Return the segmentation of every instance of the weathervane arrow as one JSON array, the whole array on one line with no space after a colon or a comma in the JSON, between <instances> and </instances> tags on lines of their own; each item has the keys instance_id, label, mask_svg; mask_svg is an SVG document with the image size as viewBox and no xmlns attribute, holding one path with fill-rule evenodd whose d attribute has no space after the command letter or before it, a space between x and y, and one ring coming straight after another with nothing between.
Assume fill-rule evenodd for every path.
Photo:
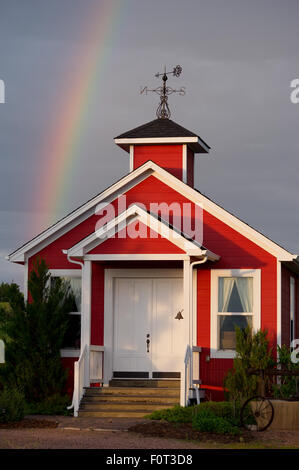
<instances>
[{"instance_id":1,"label":"weathervane arrow","mask_svg":"<svg viewBox=\"0 0 299 470\"><path fill-rule=\"evenodd\" d=\"M174 93L178 93L180 95L185 95L186 91L185 87L183 87L176 89L166 86L166 82L168 79L167 75L171 74L176 77L179 77L182 72L182 68L179 64L172 69L174 70L167 72L164 66L164 72L155 74L156 78L162 77L162 85L154 89L149 89L147 86L140 89L140 94L151 92L156 93L160 95L160 102L156 112L157 118L164 119L170 119L171 113L168 104L168 96Z\"/></svg>"}]
</instances>

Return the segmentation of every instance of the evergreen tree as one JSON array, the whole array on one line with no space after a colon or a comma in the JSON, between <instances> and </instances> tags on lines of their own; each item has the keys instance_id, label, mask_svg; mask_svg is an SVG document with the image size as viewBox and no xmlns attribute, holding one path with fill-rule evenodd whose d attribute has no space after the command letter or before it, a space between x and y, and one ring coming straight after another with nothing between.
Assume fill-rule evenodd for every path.
<instances>
[{"instance_id":1,"label":"evergreen tree","mask_svg":"<svg viewBox=\"0 0 299 470\"><path fill-rule=\"evenodd\" d=\"M15 307L24 308L24 297L19 287L16 283L10 283L12 284L2 282L0 285L0 305L3 304L9 304L12 309L17 308Z\"/></svg>"},{"instance_id":2,"label":"evergreen tree","mask_svg":"<svg viewBox=\"0 0 299 470\"><path fill-rule=\"evenodd\" d=\"M230 398L237 402L242 402L252 396L260 394L261 381L259 375L248 375L248 369L254 369L265 370L274 366L275 362L269 343L267 336L267 330L258 330L255 334L248 325L245 329L236 328L236 356L233 362L233 368L228 371L224 381L224 385L228 390Z\"/></svg>"},{"instance_id":3,"label":"evergreen tree","mask_svg":"<svg viewBox=\"0 0 299 470\"><path fill-rule=\"evenodd\" d=\"M13 314L7 315L6 329L9 340L6 345L5 357L7 362L0 370L0 382L7 387L16 387L23 391L28 402L40 402L53 395L63 393L66 379L66 374L62 366L60 352L68 325L68 314L71 310L74 300L69 284L62 280L56 278L55 282L51 282L51 277L45 262L38 259L35 263L31 272L28 285L31 300L23 309L20 303L14 305Z\"/></svg>"}]
</instances>

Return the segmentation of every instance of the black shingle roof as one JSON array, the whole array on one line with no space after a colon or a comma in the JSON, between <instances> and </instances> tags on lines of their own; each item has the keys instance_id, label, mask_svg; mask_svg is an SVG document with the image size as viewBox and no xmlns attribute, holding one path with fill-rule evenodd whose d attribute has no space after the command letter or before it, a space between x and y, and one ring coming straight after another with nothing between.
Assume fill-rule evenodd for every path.
<instances>
[{"instance_id":1,"label":"black shingle roof","mask_svg":"<svg viewBox=\"0 0 299 470\"><path fill-rule=\"evenodd\" d=\"M116 137L116 139L129 138L149 138L174 137L199 137L198 135L190 131L169 119L163 119L159 118L161 119L156 119L126 132Z\"/></svg>"}]
</instances>

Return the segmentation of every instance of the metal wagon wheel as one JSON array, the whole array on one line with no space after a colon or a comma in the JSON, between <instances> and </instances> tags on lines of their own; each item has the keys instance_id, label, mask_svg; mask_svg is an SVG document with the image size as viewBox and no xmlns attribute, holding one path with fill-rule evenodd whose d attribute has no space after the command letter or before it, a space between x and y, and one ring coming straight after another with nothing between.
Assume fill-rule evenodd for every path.
<instances>
[{"instance_id":1,"label":"metal wagon wheel","mask_svg":"<svg viewBox=\"0 0 299 470\"><path fill-rule=\"evenodd\" d=\"M267 429L273 421L274 413L274 409L272 404L270 400L264 397L260 396L255 396L248 399L244 404L241 409L241 422L243 426L247 429L251 431L263 431Z\"/></svg>"}]
</instances>

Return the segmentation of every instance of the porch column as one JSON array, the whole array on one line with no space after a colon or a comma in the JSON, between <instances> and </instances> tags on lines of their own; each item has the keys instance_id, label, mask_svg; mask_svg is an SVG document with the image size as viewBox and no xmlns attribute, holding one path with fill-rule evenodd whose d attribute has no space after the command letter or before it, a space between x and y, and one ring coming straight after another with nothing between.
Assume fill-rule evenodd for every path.
<instances>
[{"instance_id":1,"label":"porch column","mask_svg":"<svg viewBox=\"0 0 299 470\"><path fill-rule=\"evenodd\" d=\"M84 260L84 265L82 269L82 298L81 321L81 354L86 344L88 347L88 353L87 362L89 365L89 354L91 326L91 261ZM89 366L86 371L85 380L85 386L89 386L90 380Z\"/></svg>"},{"instance_id":2,"label":"porch column","mask_svg":"<svg viewBox=\"0 0 299 470\"><path fill-rule=\"evenodd\" d=\"M192 322L190 316L190 258L183 261L183 281L184 303L184 317L188 324L188 335L186 338L186 346L184 354L185 354L187 346L192 344L192 335L191 328ZM184 361L185 355L182 359L181 379L180 402L181 406L185 406L186 402L186 399L188 391L188 384L186 384L186 376L185 365Z\"/></svg>"}]
</instances>

